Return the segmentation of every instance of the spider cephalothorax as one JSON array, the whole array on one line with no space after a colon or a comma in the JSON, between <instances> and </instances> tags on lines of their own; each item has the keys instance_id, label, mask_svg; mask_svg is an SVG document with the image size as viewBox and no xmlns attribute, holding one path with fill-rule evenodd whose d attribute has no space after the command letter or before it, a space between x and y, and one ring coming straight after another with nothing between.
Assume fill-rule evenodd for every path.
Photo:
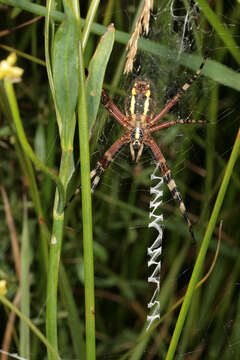
<instances>
[{"instance_id":1,"label":"spider cephalothorax","mask_svg":"<svg viewBox=\"0 0 240 360\"><path fill-rule=\"evenodd\" d=\"M102 103L108 111L125 129L124 133L105 153L102 160L98 161L95 169L90 174L92 182L92 193L97 186L104 171L119 153L125 144L130 144L130 151L133 160L138 161L141 156L144 146L150 149L156 163L158 164L163 177L166 182L173 197L178 204L181 212L186 220L188 227L193 239L194 237L192 229L192 225L187 214L186 209L179 191L171 175L171 172L160 149L151 136L151 133L179 124L201 123L206 121L199 120L197 121L190 119L178 119L157 124L160 119L174 106L197 78L201 72L206 60L204 59L200 67L197 71L183 86L179 91L165 106L156 116L155 109L156 105L155 96L155 92L152 84L148 79L140 78L135 79L130 90L129 95L125 102L125 116L116 106L103 89L102 94Z\"/></svg>"}]
</instances>

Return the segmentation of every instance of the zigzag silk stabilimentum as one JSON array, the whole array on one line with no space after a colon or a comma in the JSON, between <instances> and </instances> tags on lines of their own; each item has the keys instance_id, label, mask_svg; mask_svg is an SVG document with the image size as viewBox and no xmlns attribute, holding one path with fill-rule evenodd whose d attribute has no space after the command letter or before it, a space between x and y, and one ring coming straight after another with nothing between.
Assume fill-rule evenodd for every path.
<instances>
[{"instance_id":1,"label":"zigzag silk stabilimentum","mask_svg":"<svg viewBox=\"0 0 240 360\"><path fill-rule=\"evenodd\" d=\"M163 179L161 176L157 176L156 173L159 169L158 164L151 176L151 181L157 180L157 184L155 186L151 186L150 190L150 194L154 196L153 200L150 203L150 212L149 217L151 221L147 227L156 229L157 235L151 246L148 247L148 256L151 258L148 261L148 267L151 268L151 274L148 278L148 282L152 284L155 288L154 292L148 304L148 308L150 313L147 317L147 326L146 330L148 330L151 326L154 321L160 318L160 303L159 299L160 283L160 277L161 261L160 257L162 252L162 246L163 230L161 225L163 221L163 214L158 215L157 212L162 203L161 197L162 199L163 191L159 189L163 186Z\"/></svg>"}]
</instances>

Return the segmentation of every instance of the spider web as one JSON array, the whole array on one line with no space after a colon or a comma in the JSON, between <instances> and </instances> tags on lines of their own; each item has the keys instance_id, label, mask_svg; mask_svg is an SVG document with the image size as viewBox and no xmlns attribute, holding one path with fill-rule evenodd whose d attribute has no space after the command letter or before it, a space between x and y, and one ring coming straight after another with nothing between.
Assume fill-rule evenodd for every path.
<instances>
[{"instance_id":1,"label":"spider web","mask_svg":"<svg viewBox=\"0 0 240 360\"><path fill-rule=\"evenodd\" d=\"M169 56L159 57L139 52L132 77L121 79L120 89L127 89L133 78L139 75L148 77L153 81L156 88L158 102L156 113L160 110L169 99L176 94L178 90L192 74L190 70L183 67L178 60L183 52L194 53L208 53L210 58L213 53L222 52L222 45L212 47L214 32L210 26L203 27L201 23L201 13L195 1L188 2L188 9L186 10L186 2L177 0L159 2L159 7L151 19L152 23L149 38L167 46L169 50ZM168 129L167 133L156 134L155 138L163 151L165 157L179 188L186 190L184 183L184 173L187 166L193 169L193 180L187 182L192 184L198 176L204 179L204 170L206 165L198 146L192 138L193 130L185 126ZM144 197L150 186L149 176L153 170L153 162L149 153L145 151L139 164L135 166L131 162L128 146L117 158L109 171L109 177L113 182L103 181L102 187L108 186L109 190L113 189L116 177L120 184L122 199L127 200L128 187L132 186L132 176L136 176L143 171L144 175L140 180L136 189L136 197L141 198L142 202L147 201ZM205 113L204 105L200 106L202 95L212 92L214 82L202 77L190 89L187 93L168 115L169 119L175 118L184 119L191 116L193 111L198 107L197 119L204 119ZM230 105L224 103L215 121L222 126L219 130L224 139L224 131L230 131L233 125L237 128L237 120L231 117L234 110ZM212 329L213 319L210 319L207 325L205 334L199 333L199 343L192 352L186 352L183 345L180 350L180 358L189 355L201 356L206 340ZM113 138L117 139L118 125L113 121L109 119L108 130L102 134L103 148L108 149L108 141L110 146ZM179 273L172 278L172 283L179 283L179 289L186 284L192 270L191 265L186 264ZM130 231L134 231L133 242L140 237L143 228L148 226L141 220L137 224L136 219L132 219L127 225ZM220 155L228 157L231 146L231 142L225 148L222 143L217 146ZM194 138L199 137L205 140L206 128L197 126L197 130L194 134ZM170 195L165 194L164 205L172 207L176 206ZM223 325L226 338L228 333L232 327L231 319L225 323L223 320ZM123 95L113 99L123 112ZM202 36L209 38L209 43L204 45L204 52L200 41ZM226 17L222 17L223 22L236 26L238 25ZM151 359L151 350L143 352L144 359ZM118 355L104 353L104 358L118 358ZM171 49L177 50L177 59L172 60ZM164 258L165 263L170 257L166 246ZM195 187L194 197L197 192L201 192L201 185ZM229 359L234 351L229 342ZM150 347L155 355L154 343ZM198 333L198 328L194 327L193 332ZM184 222L179 213L179 222ZM128 13L129 23L131 23L131 15ZM197 245L192 243L193 252ZM228 2L230 8L232 3ZM227 150L225 154L222 149Z\"/></svg>"}]
</instances>

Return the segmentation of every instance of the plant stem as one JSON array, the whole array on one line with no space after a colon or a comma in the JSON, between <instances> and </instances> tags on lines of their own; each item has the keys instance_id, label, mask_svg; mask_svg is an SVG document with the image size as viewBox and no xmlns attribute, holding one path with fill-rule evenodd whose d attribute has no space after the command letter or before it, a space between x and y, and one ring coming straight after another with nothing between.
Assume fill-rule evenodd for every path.
<instances>
[{"instance_id":1,"label":"plant stem","mask_svg":"<svg viewBox=\"0 0 240 360\"><path fill-rule=\"evenodd\" d=\"M240 129L239 129L233 148L230 158L228 162L224 176L215 204L202 244L195 264L194 268L184 300L171 341L166 358L166 360L170 360L173 359L176 349L179 338L181 334L186 316L191 302L194 290L198 280L208 247L221 207L233 170L236 160L239 155L240 143Z\"/></svg>"},{"instance_id":2,"label":"plant stem","mask_svg":"<svg viewBox=\"0 0 240 360\"><path fill-rule=\"evenodd\" d=\"M201 10L204 14L208 21L216 31L219 36L222 40L225 45L228 49L228 50L232 55L238 64L240 64L240 53L239 48L237 44L233 38L231 33L227 27L221 22L218 16L211 8L206 0L195 0L196 4L197 3Z\"/></svg>"},{"instance_id":3,"label":"plant stem","mask_svg":"<svg viewBox=\"0 0 240 360\"><path fill-rule=\"evenodd\" d=\"M38 159L31 147L28 141L23 128L16 99L12 83L8 80L4 80L4 85L8 99L12 114L14 122L21 145L26 153L30 158L35 165L39 168L56 183L59 193L59 203L58 210L60 213L63 211L65 202L65 193L63 185L59 177L55 174L53 170L48 168L43 162Z\"/></svg>"},{"instance_id":4,"label":"plant stem","mask_svg":"<svg viewBox=\"0 0 240 360\"><path fill-rule=\"evenodd\" d=\"M92 216L91 184L90 183L90 164L89 141L88 125L87 106L85 90L85 76L83 55L80 11L77 7L76 15L79 25L80 36L79 51L79 90L78 111L79 131L80 153L81 177L82 212L83 230L84 267L85 287L85 311L86 333L86 360L93 360L96 358L95 339L95 312L94 289L94 275L93 252Z\"/></svg>"},{"instance_id":5,"label":"plant stem","mask_svg":"<svg viewBox=\"0 0 240 360\"><path fill-rule=\"evenodd\" d=\"M47 337L52 345L57 352L58 347L57 324L57 298L58 282L59 266L63 234L64 220L64 212L60 216L56 211L58 200L58 193L56 193L55 198L55 202L53 214L53 227L50 245L49 266L48 278L47 295L48 296L47 303L46 323ZM59 176L66 189L68 182L69 167L71 167L72 151L63 151L62 156ZM53 359L52 353L48 352L49 360Z\"/></svg>"},{"instance_id":6,"label":"plant stem","mask_svg":"<svg viewBox=\"0 0 240 360\"><path fill-rule=\"evenodd\" d=\"M15 312L18 317L26 323L33 332L41 341L46 346L49 351L53 355L53 359L57 359L60 360L60 358L57 353L53 347L48 341L46 338L41 332L30 320L30 319L20 312L6 297L2 295L0 295L0 301L12 311Z\"/></svg>"},{"instance_id":7,"label":"plant stem","mask_svg":"<svg viewBox=\"0 0 240 360\"><path fill-rule=\"evenodd\" d=\"M88 38L90 34L91 27L99 4L100 0L92 0L90 4L90 5L85 22L85 23L82 34L82 48L84 52L84 50L86 46Z\"/></svg>"}]
</instances>

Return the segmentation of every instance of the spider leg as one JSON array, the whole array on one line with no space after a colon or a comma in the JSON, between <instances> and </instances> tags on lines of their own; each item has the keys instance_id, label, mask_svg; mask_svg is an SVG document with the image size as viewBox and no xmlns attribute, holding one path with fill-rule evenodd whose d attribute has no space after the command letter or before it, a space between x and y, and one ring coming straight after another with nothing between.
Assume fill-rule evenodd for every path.
<instances>
[{"instance_id":1,"label":"spider leg","mask_svg":"<svg viewBox=\"0 0 240 360\"><path fill-rule=\"evenodd\" d=\"M165 159L159 148L152 138L149 135L148 137L145 141L145 145L149 147L152 153L154 159L159 166L163 177L166 182L169 189L172 195L172 196L177 203L184 218L187 224L190 233L193 240L195 241L194 232L193 234L192 224L189 218L183 201L180 193L173 178L172 177L170 169L169 169Z\"/></svg>"},{"instance_id":2,"label":"spider leg","mask_svg":"<svg viewBox=\"0 0 240 360\"><path fill-rule=\"evenodd\" d=\"M91 192L92 194L98 185L104 172L118 155L126 143L127 144L130 140L130 133L126 131L123 136L114 143L105 153L102 159L103 160L98 161L96 166L94 170L91 171L90 175L92 183L91 184Z\"/></svg>"},{"instance_id":3,"label":"spider leg","mask_svg":"<svg viewBox=\"0 0 240 360\"><path fill-rule=\"evenodd\" d=\"M106 168L107 168L120 152L125 144L127 144L130 140L130 132L125 132L122 137L117 140L105 153L102 160L98 161L96 166L94 170L92 170L90 174L91 182L91 193L93 193L97 186ZM81 189L81 185L79 186L78 186L76 190L67 203L64 209L66 209L70 204L75 197L80 193Z\"/></svg>"},{"instance_id":4,"label":"spider leg","mask_svg":"<svg viewBox=\"0 0 240 360\"><path fill-rule=\"evenodd\" d=\"M188 90L192 83L194 83L200 74L206 61L206 58L204 58L199 68L196 72L183 86L180 90L166 105L161 111L161 112L154 117L149 124L151 126L153 125L160 120L163 116L165 114L177 103L184 93Z\"/></svg>"},{"instance_id":5,"label":"spider leg","mask_svg":"<svg viewBox=\"0 0 240 360\"><path fill-rule=\"evenodd\" d=\"M180 124L185 124L202 123L206 123L209 121L205 120L201 120L185 119L178 119L170 121L151 127L149 130L150 133L163 129L168 128L175 125Z\"/></svg>"},{"instance_id":6,"label":"spider leg","mask_svg":"<svg viewBox=\"0 0 240 360\"><path fill-rule=\"evenodd\" d=\"M102 93L102 97L101 99L102 103L108 112L120 123L123 127L128 129L129 128L127 122L126 116L124 116L120 110L118 108L113 102L103 88Z\"/></svg>"}]
</instances>

